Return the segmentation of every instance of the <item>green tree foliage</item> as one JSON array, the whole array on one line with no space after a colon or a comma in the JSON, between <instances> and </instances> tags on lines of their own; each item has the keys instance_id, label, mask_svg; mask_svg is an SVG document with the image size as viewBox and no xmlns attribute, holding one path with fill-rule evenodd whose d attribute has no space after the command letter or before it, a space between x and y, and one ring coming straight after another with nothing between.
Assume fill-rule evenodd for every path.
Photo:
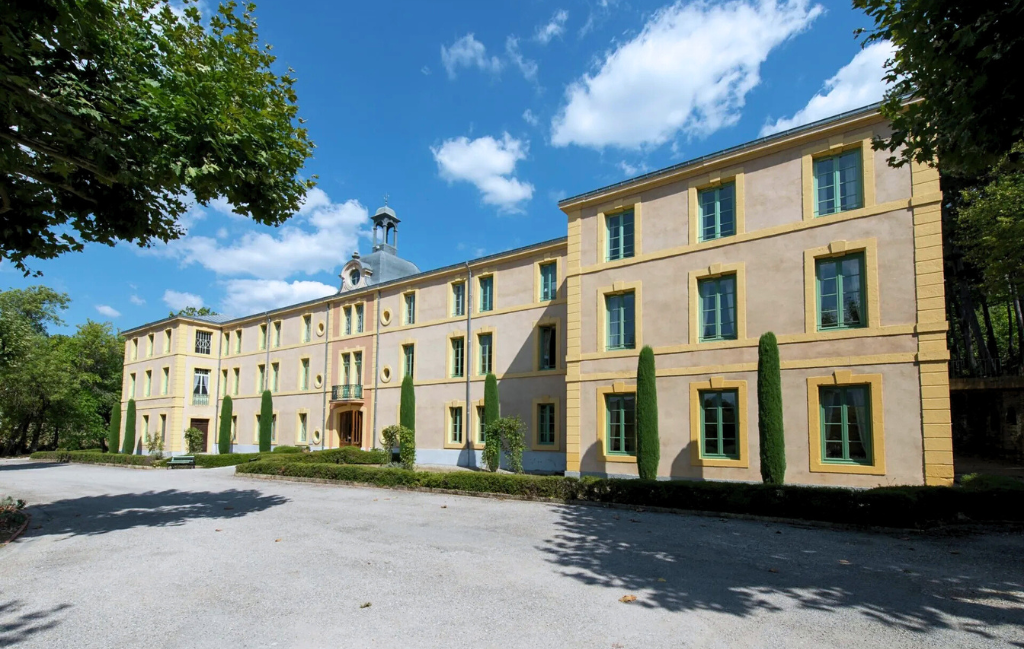
<instances>
[{"instance_id":1,"label":"green tree foliage","mask_svg":"<svg viewBox=\"0 0 1024 649\"><path fill-rule=\"evenodd\" d=\"M658 408L654 353L650 346L644 345L639 356L637 374L636 407L636 453L639 476L643 479L656 479L660 460L660 443L658 427Z\"/></svg>"},{"instance_id":2,"label":"green tree foliage","mask_svg":"<svg viewBox=\"0 0 1024 649\"><path fill-rule=\"evenodd\" d=\"M107 451L113 453L118 451L120 443L120 433L121 415L120 404L117 404L117 407L113 408L110 422L108 430L107 445Z\"/></svg>"},{"instance_id":3,"label":"green tree foliage","mask_svg":"<svg viewBox=\"0 0 1024 649\"><path fill-rule=\"evenodd\" d=\"M270 45L260 45L252 4L224 3L205 23L195 0L184 0L183 10L161 0L41 0L4 3L0 18L0 254L24 271L26 258L51 258L93 242L111 245L122 239L142 245L179 238L183 233L177 219L189 210L187 196L204 205L223 195L236 211L266 225L279 225L296 211L312 181L296 177L314 147L298 117L292 70L276 75Z\"/></svg>"},{"instance_id":4,"label":"green tree foliage","mask_svg":"<svg viewBox=\"0 0 1024 649\"><path fill-rule=\"evenodd\" d=\"M500 464L501 440L500 434L492 435L488 433L491 424L500 417L500 402L499 391L496 376L492 373L488 373L485 379L484 404L484 445L483 458L485 466L492 472L498 470Z\"/></svg>"},{"instance_id":5,"label":"green tree foliage","mask_svg":"<svg viewBox=\"0 0 1024 649\"><path fill-rule=\"evenodd\" d=\"M127 406L125 418L125 424L124 441L122 449L122 453L127 454L133 454L135 449L136 433L136 404L134 399L129 399Z\"/></svg>"},{"instance_id":6,"label":"green tree foliage","mask_svg":"<svg viewBox=\"0 0 1024 649\"><path fill-rule=\"evenodd\" d=\"M889 40L896 45L896 55L887 65L886 78L892 84L885 94L882 112L893 124L892 135L880 142L892 155L892 163L918 162L929 163L937 157L944 173L971 177L984 172L1008 151L1011 144L1024 138L1024 111L1019 110L1024 97L1024 32L1019 28L1024 9L1020 0L997 2L965 2L958 0L854 0L854 7L864 10L875 24L867 34L866 42ZM910 95L920 98L920 102L904 105Z\"/></svg>"},{"instance_id":7,"label":"green tree foliage","mask_svg":"<svg viewBox=\"0 0 1024 649\"><path fill-rule=\"evenodd\" d=\"M0 291L0 449L1 454L16 454L43 448L100 448L108 432L113 411L120 408L124 341L113 332L110 325L89 321L79 326L73 335L49 334L49 328L64 325L60 315L69 303L68 296L43 286Z\"/></svg>"},{"instance_id":8,"label":"green tree foliage","mask_svg":"<svg viewBox=\"0 0 1024 649\"><path fill-rule=\"evenodd\" d=\"M485 430L486 439L500 440L501 449L506 453L509 470L518 474L523 473L522 457L525 446L525 423L517 416L500 417L489 424ZM497 461L494 468L488 467L491 471L497 471Z\"/></svg>"},{"instance_id":9,"label":"green tree foliage","mask_svg":"<svg viewBox=\"0 0 1024 649\"><path fill-rule=\"evenodd\" d=\"M758 351L757 393L758 399L758 423L760 446L760 464L763 483L779 485L784 483L786 466L780 360L776 336L770 331L760 337Z\"/></svg>"},{"instance_id":10,"label":"green tree foliage","mask_svg":"<svg viewBox=\"0 0 1024 649\"><path fill-rule=\"evenodd\" d=\"M401 387L400 406L400 425L411 430L415 431L416 419L416 408L414 386L412 377L408 376L403 378Z\"/></svg>"},{"instance_id":11,"label":"green tree foliage","mask_svg":"<svg viewBox=\"0 0 1024 649\"><path fill-rule=\"evenodd\" d=\"M220 419L218 443L218 452L222 454L226 454L231 452L231 446L232 442L231 437L232 412L233 408L232 399L230 395L225 395L223 399Z\"/></svg>"},{"instance_id":12,"label":"green tree foliage","mask_svg":"<svg viewBox=\"0 0 1024 649\"><path fill-rule=\"evenodd\" d=\"M169 312L169 317L180 316L208 316L219 315L218 313L209 307L205 306L198 308L192 306L188 306L176 312L172 311Z\"/></svg>"},{"instance_id":13,"label":"green tree foliage","mask_svg":"<svg viewBox=\"0 0 1024 649\"><path fill-rule=\"evenodd\" d=\"M401 466L405 469L411 470L415 468L416 454L416 450L415 431L403 425L399 431L399 454Z\"/></svg>"},{"instance_id":14,"label":"green tree foliage","mask_svg":"<svg viewBox=\"0 0 1024 649\"><path fill-rule=\"evenodd\" d=\"M268 390L265 390L262 395L260 414L259 431L259 450L261 453L270 452L272 443L271 439L272 435L273 409L272 393Z\"/></svg>"},{"instance_id":15,"label":"green tree foliage","mask_svg":"<svg viewBox=\"0 0 1024 649\"><path fill-rule=\"evenodd\" d=\"M199 428L191 427L186 430L184 436L188 453L192 454L201 453L206 451L203 444L203 433Z\"/></svg>"}]
</instances>

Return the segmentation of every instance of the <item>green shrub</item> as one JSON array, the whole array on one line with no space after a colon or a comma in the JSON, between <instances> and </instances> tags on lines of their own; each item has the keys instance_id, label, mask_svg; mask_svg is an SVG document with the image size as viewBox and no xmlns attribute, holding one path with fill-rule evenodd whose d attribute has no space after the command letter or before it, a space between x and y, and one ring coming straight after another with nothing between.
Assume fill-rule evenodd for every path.
<instances>
[{"instance_id":1,"label":"green shrub","mask_svg":"<svg viewBox=\"0 0 1024 649\"><path fill-rule=\"evenodd\" d=\"M767 332L760 337L758 351L757 395L758 399L758 425L760 445L760 467L763 483L781 486L784 482L786 467L781 374L778 345L774 332Z\"/></svg>"},{"instance_id":2,"label":"green shrub","mask_svg":"<svg viewBox=\"0 0 1024 649\"><path fill-rule=\"evenodd\" d=\"M1001 487L975 490L952 487L885 487L868 490L680 480L666 481L515 475L480 472L419 472L400 469L304 462L272 462L263 460L239 466L235 472L350 481L385 487L409 487L443 489L644 507L655 507L813 520L849 524L895 527L919 527L955 523L963 519L976 522L1007 521L1024 522L1024 508L1019 508L1020 490Z\"/></svg>"},{"instance_id":3,"label":"green shrub","mask_svg":"<svg viewBox=\"0 0 1024 649\"><path fill-rule=\"evenodd\" d=\"M202 453L206 450L203 446L203 433L199 428L191 427L186 429L184 434L187 450L189 454L193 454Z\"/></svg>"},{"instance_id":4,"label":"green shrub","mask_svg":"<svg viewBox=\"0 0 1024 649\"><path fill-rule=\"evenodd\" d=\"M525 445L525 425L517 415L510 417L500 417L489 424L485 430L486 440L500 440L500 448L505 451L508 461L509 469L514 473L523 474L522 456ZM488 464L488 469L493 472L497 470L497 466L492 467L491 463L493 456L487 455L485 445L485 458ZM500 456L495 464L500 461Z\"/></svg>"},{"instance_id":5,"label":"green shrub","mask_svg":"<svg viewBox=\"0 0 1024 649\"><path fill-rule=\"evenodd\" d=\"M262 453L270 452L272 444L271 439L272 435L273 409L272 395L269 390L265 390L262 395L259 428L259 451Z\"/></svg>"},{"instance_id":6,"label":"green shrub","mask_svg":"<svg viewBox=\"0 0 1024 649\"><path fill-rule=\"evenodd\" d=\"M155 459L146 455L107 453L96 451L39 451L31 455L31 459L48 460L66 463L119 464L123 465L150 466L154 465Z\"/></svg>"},{"instance_id":7,"label":"green shrub","mask_svg":"<svg viewBox=\"0 0 1024 649\"><path fill-rule=\"evenodd\" d=\"M404 376L401 387L400 404L399 425L415 432L416 422L416 410L414 386L413 380L411 376Z\"/></svg>"},{"instance_id":8,"label":"green shrub","mask_svg":"<svg viewBox=\"0 0 1024 649\"><path fill-rule=\"evenodd\" d=\"M135 447L136 425L136 405L134 399L129 399L126 412L125 421L124 443L122 449L122 454L133 454Z\"/></svg>"},{"instance_id":9,"label":"green shrub","mask_svg":"<svg viewBox=\"0 0 1024 649\"><path fill-rule=\"evenodd\" d=\"M228 453L224 454L205 454L195 455L196 466L202 468L212 468L236 465L252 461L261 457L260 453Z\"/></svg>"},{"instance_id":10,"label":"green shrub","mask_svg":"<svg viewBox=\"0 0 1024 649\"><path fill-rule=\"evenodd\" d=\"M974 473L965 475L961 479L961 484L964 489L975 490L996 489L1024 490L1024 481L1014 477L985 474Z\"/></svg>"},{"instance_id":11,"label":"green shrub","mask_svg":"<svg viewBox=\"0 0 1024 649\"><path fill-rule=\"evenodd\" d=\"M400 438L401 425L392 425L384 428L381 432L381 437L383 448L388 456L388 461L390 461L395 449L399 446Z\"/></svg>"},{"instance_id":12,"label":"green shrub","mask_svg":"<svg viewBox=\"0 0 1024 649\"><path fill-rule=\"evenodd\" d=\"M416 452L415 430L402 426L399 433L399 454L401 466L405 469L411 470L415 466Z\"/></svg>"},{"instance_id":13,"label":"green shrub","mask_svg":"<svg viewBox=\"0 0 1024 649\"><path fill-rule=\"evenodd\" d=\"M287 454L292 453L303 453L305 449L303 447L295 446L284 445L275 447L272 451L274 453L283 453Z\"/></svg>"},{"instance_id":14,"label":"green shrub","mask_svg":"<svg viewBox=\"0 0 1024 649\"><path fill-rule=\"evenodd\" d=\"M485 379L484 404L484 445L483 458L485 465L489 471L496 472L500 466L501 440L500 433L493 435L487 433L491 426L500 417L500 402L499 391L496 376L492 373L488 373Z\"/></svg>"},{"instance_id":15,"label":"green shrub","mask_svg":"<svg viewBox=\"0 0 1024 649\"><path fill-rule=\"evenodd\" d=\"M640 353L638 362L636 396L636 460L640 478L652 480L656 479L660 460L660 443L658 427L658 409L654 350L645 344Z\"/></svg>"},{"instance_id":16,"label":"green shrub","mask_svg":"<svg viewBox=\"0 0 1024 649\"><path fill-rule=\"evenodd\" d=\"M231 452L231 431L233 408L232 399L230 395L225 395L223 399L219 426L218 447L219 454L227 454Z\"/></svg>"},{"instance_id":17,"label":"green shrub","mask_svg":"<svg viewBox=\"0 0 1024 649\"><path fill-rule=\"evenodd\" d=\"M330 449L322 451L315 451L307 453L264 454L260 457L266 460L278 462L293 462L316 463L346 464L382 465L390 462L390 455L382 449L375 449L367 451L354 447L343 447L336 449Z\"/></svg>"},{"instance_id":18,"label":"green shrub","mask_svg":"<svg viewBox=\"0 0 1024 649\"><path fill-rule=\"evenodd\" d=\"M162 436L149 431L146 440L148 455L155 460L159 460L163 457L164 445L164 441Z\"/></svg>"},{"instance_id":19,"label":"green shrub","mask_svg":"<svg viewBox=\"0 0 1024 649\"><path fill-rule=\"evenodd\" d=\"M113 407L111 414L111 420L109 425L107 443L107 451L110 453L116 453L120 444L120 435L121 413L120 402L116 402Z\"/></svg>"}]
</instances>

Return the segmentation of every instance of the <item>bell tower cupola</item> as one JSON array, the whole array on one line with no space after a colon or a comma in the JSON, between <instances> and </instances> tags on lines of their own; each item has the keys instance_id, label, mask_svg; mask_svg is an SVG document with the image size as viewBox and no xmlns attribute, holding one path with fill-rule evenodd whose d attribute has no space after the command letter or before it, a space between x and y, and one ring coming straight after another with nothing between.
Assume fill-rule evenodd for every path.
<instances>
[{"instance_id":1,"label":"bell tower cupola","mask_svg":"<svg viewBox=\"0 0 1024 649\"><path fill-rule=\"evenodd\" d=\"M387 197L385 197L385 205L377 209L373 217L373 252L384 251L397 256L397 245L398 225L400 221L397 217L395 211L387 205Z\"/></svg>"}]
</instances>

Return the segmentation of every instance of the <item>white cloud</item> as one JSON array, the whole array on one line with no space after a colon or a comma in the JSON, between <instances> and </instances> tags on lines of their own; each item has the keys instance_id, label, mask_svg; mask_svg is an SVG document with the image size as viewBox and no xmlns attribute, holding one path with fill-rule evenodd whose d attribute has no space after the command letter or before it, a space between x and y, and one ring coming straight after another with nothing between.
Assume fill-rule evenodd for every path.
<instances>
[{"instance_id":1,"label":"white cloud","mask_svg":"<svg viewBox=\"0 0 1024 649\"><path fill-rule=\"evenodd\" d=\"M568 18L568 11L563 9L559 9L554 14L549 22L543 25L537 27L535 39L542 44L548 44L553 38L563 35L565 28L565 24Z\"/></svg>"},{"instance_id":2,"label":"white cloud","mask_svg":"<svg viewBox=\"0 0 1024 649\"><path fill-rule=\"evenodd\" d=\"M224 281L225 295L222 302L222 311L227 314L239 316L248 315L276 308L320 298L337 292L337 288L315 281L295 281L236 279Z\"/></svg>"},{"instance_id":3,"label":"white cloud","mask_svg":"<svg viewBox=\"0 0 1024 649\"><path fill-rule=\"evenodd\" d=\"M485 45L476 40L472 32L455 41L450 47L441 46L441 59L450 79L455 79L457 70L461 67L470 68L475 67L485 72L498 73L502 67L502 63L498 57L487 57Z\"/></svg>"},{"instance_id":4,"label":"white cloud","mask_svg":"<svg viewBox=\"0 0 1024 649\"><path fill-rule=\"evenodd\" d=\"M803 30L824 11L820 5L809 6L809 0L734 0L720 5L697 2L684 4L681 0L654 13L638 36L606 53L596 72L585 74L567 88L565 95L566 103L552 121L552 143L556 146L576 145L600 148L611 146L627 149L658 146L682 133L692 137L706 136L737 121L747 94L760 83L759 68L773 49Z\"/></svg>"},{"instance_id":5,"label":"white cloud","mask_svg":"<svg viewBox=\"0 0 1024 649\"><path fill-rule=\"evenodd\" d=\"M475 185L481 193L484 203L494 205L503 211L519 211L521 202L531 200L534 189L533 184L521 182L513 176L517 162L526 158L529 143L514 138L506 132L500 140L487 136L471 140L464 136L447 140L437 147L431 147L431 151L438 166L441 177L449 182L466 181Z\"/></svg>"},{"instance_id":6,"label":"white cloud","mask_svg":"<svg viewBox=\"0 0 1024 649\"><path fill-rule=\"evenodd\" d=\"M227 229L223 227L219 227L216 233L216 237L219 239L223 239L227 237L229 233Z\"/></svg>"},{"instance_id":7,"label":"white cloud","mask_svg":"<svg viewBox=\"0 0 1024 649\"><path fill-rule=\"evenodd\" d=\"M133 304L137 306L141 306L146 304L146 300L134 294L130 296L129 301Z\"/></svg>"},{"instance_id":8,"label":"white cloud","mask_svg":"<svg viewBox=\"0 0 1024 649\"><path fill-rule=\"evenodd\" d=\"M421 69L421 73L425 76L429 76L431 74L431 70L428 66L424 65Z\"/></svg>"},{"instance_id":9,"label":"white cloud","mask_svg":"<svg viewBox=\"0 0 1024 649\"><path fill-rule=\"evenodd\" d=\"M107 305L96 305L95 308L97 312L104 316L108 318L115 318L120 317L121 313L115 309Z\"/></svg>"},{"instance_id":10,"label":"white cloud","mask_svg":"<svg viewBox=\"0 0 1024 649\"><path fill-rule=\"evenodd\" d=\"M273 232L247 231L236 239L222 241L206 236L189 236L152 249L151 253L178 259L183 266L198 264L219 275L230 276L247 275L265 279L283 279L298 273L313 274L323 271L331 271L346 260L345 251L356 250L361 229L368 221L368 210L357 201L351 200L341 203L333 203L326 193L314 187L307 194L297 216Z\"/></svg>"},{"instance_id":11,"label":"white cloud","mask_svg":"<svg viewBox=\"0 0 1024 649\"><path fill-rule=\"evenodd\" d=\"M883 77L885 73L885 62L895 54L895 49L891 41L875 42L866 47L856 54L852 60L824 83L823 89L812 98L806 106L789 118L782 118L772 123L767 123L762 127L760 135L763 136L789 129L833 116L846 111L862 107L881 100L887 87Z\"/></svg>"},{"instance_id":12,"label":"white cloud","mask_svg":"<svg viewBox=\"0 0 1024 649\"><path fill-rule=\"evenodd\" d=\"M532 110L526 109L523 114L522 117L527 123L533 126L538 125L539 121L538 117L533 114Z\"/></svg>"},{"instance_id":13,"label":"white cloud","mask_svg":"<svg viewBox=\"0 0 1024 649\"><path fill-rule=\"evenodd\" d=\"M648 164L641 162L635 165L629 163L624 160L618 163L618 167L622 170L625 176L630 177L644 173L649 170Z\"/></svg>"},{"instance_id":14,"label":"white cloud","mask_svg":"<svg viewBox=\"0 0 1024 649\"><path fill-rule=\"evenodd\" d=\"M536 81L538 66L536 62L532 60L524 58L519 49L518 44L518 39L513 36L508 36L506 40L506 52L509 59L520 71L528 81Z\"/></svg>"},{"instance_id":15,"label":"white cloud","mask_svg":"<svg viewBox=\"0 0 1024 649\"><path fill-rule=\"evenodd\" d=\"M172 311L176 312L190 306L194 307L197 309L202 308L204 304L202 297L191 293L183 292L168 289L164 292L163 301Z\"/></svg>"}]
</instances>

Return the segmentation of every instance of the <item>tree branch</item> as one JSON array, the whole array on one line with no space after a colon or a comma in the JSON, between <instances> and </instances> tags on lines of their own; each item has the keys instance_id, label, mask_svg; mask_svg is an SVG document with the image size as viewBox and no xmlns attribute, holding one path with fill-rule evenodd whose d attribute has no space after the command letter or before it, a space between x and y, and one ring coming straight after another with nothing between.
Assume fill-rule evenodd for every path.
<instances>
[{"instance_id":1,"label":"tree branch","mask_svg":"<svg viewBox=\"0 0 1024 649\"><path fill-rule=\"evenodd\" d=\"M84 194L65 183L60 182L42 175L37 174L24 170L19 170L15 172L44 184L54 186L64 190L92 204L98 204L98 201Z\"/></svg>"},{"instance_id":2,"label":"tree branch","mask_svg":"<svg viewBox=\"0 0 1024 649\"><path fill-rule=\"evenodd\" d=\"M60 152L45 144L35 141L16 136L9 131L0 131L0 137L35 151L77 166L93 174L100 179L113 185L117 180L104 174L95 166L81 159L76 159Z\"/></svg>"}]
</instances>

